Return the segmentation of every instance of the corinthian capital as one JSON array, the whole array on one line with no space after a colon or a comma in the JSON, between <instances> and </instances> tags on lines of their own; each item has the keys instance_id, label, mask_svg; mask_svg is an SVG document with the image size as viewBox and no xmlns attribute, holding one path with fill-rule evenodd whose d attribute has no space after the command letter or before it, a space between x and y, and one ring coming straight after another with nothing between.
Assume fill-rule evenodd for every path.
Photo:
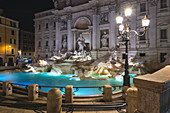
<instances>
[{"instance_id":1,"label":"corinthian capital","mask_svg":"<svg viewBox=\"0 0 170 113\"><path fill-rule=\"evenodd\" d=\"M156 6L157 5L159 0L150 0L150 5L152 6Z\"/></svg>"},{"instance_id":2,"label":"corinthian capital","mask_svg":"<svg viewBox=\"0 0 170 113\"><path fill-rule=\"evenodd\" d=\"M55 16L55 20L56 22L60 22L61 21L60 16Z\"/></svg>"},{"instance_id":3,"label":"corinthian capital","mask_svg":"<svg viewBox=\"0 0 170 113\"><path fill-rule=\"evenodd\" d=\"M67 20L72 20L72 14L70 13L68 14L67 15Z\"/></svg>"}]
</instances>

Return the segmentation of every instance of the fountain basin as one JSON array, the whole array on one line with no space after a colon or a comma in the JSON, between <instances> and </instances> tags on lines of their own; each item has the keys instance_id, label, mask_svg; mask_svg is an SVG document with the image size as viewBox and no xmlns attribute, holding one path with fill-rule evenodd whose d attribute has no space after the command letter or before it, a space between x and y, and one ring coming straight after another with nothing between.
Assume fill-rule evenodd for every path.
<instances>
[{"instance_id":1,"label":"fountain basin","mask_svg":"<svg viewBox=\"0 0 170 113\"><path fill-rule=\"evenodd\" d=\"M122 85L124 80L119 77L119 79L118 80L114 78L104 80L88 79L81 79L78 77L71 77L75 75L73 74L57 75L56 73L48 72L38 72L34 73L24 72L1 72L0 75L0 81L11 81L14 83L25 84L23 85L37 84L40 86L57 86L64 87L67 85L73 85L73 87L93 87L107 85L113 85L111 86L118 85ZM75 95L89 95L102 94L102 92L97 89L99 88L80 88L78 92L75 92ZM48 92L51 88L45 88L43 87L40 89L39 90ZM133 77L131 77L131 84L133 80ZM120 89L115 90L116 91Z\"/></svg>"}]
</instances>

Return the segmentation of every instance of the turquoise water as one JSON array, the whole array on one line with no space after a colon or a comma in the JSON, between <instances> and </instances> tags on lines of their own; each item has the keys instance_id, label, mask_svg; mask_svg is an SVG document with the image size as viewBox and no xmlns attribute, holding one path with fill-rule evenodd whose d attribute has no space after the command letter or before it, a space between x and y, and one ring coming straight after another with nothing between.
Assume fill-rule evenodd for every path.
<instances>
[{"instance_id":1,"label":"turquoise water","mask_svg":"<svg viewBox=\"0 0 170 113\"><path fill-rule=\"evenodd\" d=\"M85 80L81 80L78 78L72 78L73 74L61 75L57 75L53 73L49 72L39 72L35 73L23 72L6 72L4 73L0 73L0 81L11 81L14 83L25 84L23 85L37 84L41 86L59 86L64 87L67 85L73 85L73 87L91 87L95 86L112 85L121 85L123 84L123 80L120 76L118 77L105 80L91 80L87 79ZM75 92L75 95L88 95L101 94L103 93L96 88L89 88L91 89L84 88L80 88L78 92ZM51 88L42 88L38 90L40 90L48 92ZM131 85L133 81L134 74L131 74ZM75 88L74 90L76 90Z\"/></svg>"}]
</instances>

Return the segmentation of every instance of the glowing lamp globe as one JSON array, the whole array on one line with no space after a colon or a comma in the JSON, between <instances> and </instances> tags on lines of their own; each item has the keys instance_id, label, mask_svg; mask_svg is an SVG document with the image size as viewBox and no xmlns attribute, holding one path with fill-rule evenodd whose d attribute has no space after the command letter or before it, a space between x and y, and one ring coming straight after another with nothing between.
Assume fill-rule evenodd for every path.
<instances>
[{"instance_id":1,"label":"glowing lamp globe","mask_svg":"<svg viewBox=\"0 0 170 113\"><path fill-rule=\"evenodd\" d=\"M146 18L146 15L143 20L142 18L142 26L144 27L148 27L150 23L150 20Z\"/></svg>"},{"instance_id":2,"label":"glowing lamp globe","mask_svg":"<svg viewBox=\"0 0 170 113\"><path fill-rule=\"evenodd\" d=\"M119 30L121 33L124 29L124 26L125 25L121 24L119 26Z\"/></svg>"},{"instance_id":3,"label":"glowing lamp globe","mask_svg":"<svg viewBox=\"0 0 170 113\"><path fill-rule=\"evenodd\" d=\"M127 17L131 16L132 12L132 9L131 8L127 8L126 10L125 8L125 16Z\"/></svg>"},{"instance_id":4,"label":"glowing lamp globe","mask_svg":"<svg viewBox=\"0 0 170 113\"><path fill-rule=\"evenodd\" d=\"M122 24L123 20L123 17L119 16L115 18L117 19L116 20L117 24Z\"/></svg>"}]
</instances>

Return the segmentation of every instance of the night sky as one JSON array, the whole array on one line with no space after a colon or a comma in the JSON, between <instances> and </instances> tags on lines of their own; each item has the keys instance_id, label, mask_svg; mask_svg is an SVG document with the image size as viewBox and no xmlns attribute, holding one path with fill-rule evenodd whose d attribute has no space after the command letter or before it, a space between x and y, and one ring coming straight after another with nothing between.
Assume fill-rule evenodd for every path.
<instances>
[{"instance_id":1,"label":"night sky","mask_svg":"<svg viewBox=\"0 0 170 113\"><path fill-rule=\"evenodd\" d=\"M26 30L30 31L34 31L33 24L34 14L38 12L44 11L50 9L54 8L52 0L0 0L0 9L4 9L4 16L8 17L15 20L18 20L20 25L20 28Z\"/></svg>"}]
</instances>

